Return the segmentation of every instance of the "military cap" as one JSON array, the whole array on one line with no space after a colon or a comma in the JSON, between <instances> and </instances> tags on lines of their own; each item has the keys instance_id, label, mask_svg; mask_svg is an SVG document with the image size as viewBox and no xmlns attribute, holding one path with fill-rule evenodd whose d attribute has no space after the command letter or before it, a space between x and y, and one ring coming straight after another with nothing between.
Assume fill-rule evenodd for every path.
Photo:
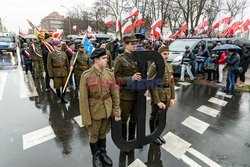
<instances>
[{"instance_id":1,"label":"military cap","mask_svg":"<svg viewBox=\"0 0 250 167\"><path fill-rule=\"evenodd\" d=\"M169 50L169 47L165 45L162 45L158 50L159 53L166 52L170 51Z\"/></svg>"},{"instance_id":2,"label":"military cap","mask_svg":"<svg viewBox=\"0 0 250 167\"><path fill-rule=\"evenodd\" d=\"M129 34L131 35L127 35L123 37L123 41L124 43L135 42L139 41L134 34Z\"/></svg>"},{"instance_id":3,"label":"military cap","mask_svg":"<svg viewBox=\"0 0 250 167\"><path fill-rule=\"evenodd\" d=\"M189 49L190 48L187 44L187 46L185 46L185 49Z\"/></svg>"},{"instance_id":4,"label":"military cap","mask_svg":"<svg viewBox=\"0 0 250 167\"><path fill-rule=\"evenodd\" d=\"M106 49L102 48L98 48L94 50L90 58L92 59L100 57L106 55Z\"/></svg>"},{"instance_id":5,"label":"military cap","mask_svg":"<svg viewBox=\"0 0 250 167\"><path fill-rule=\"evenodd\" d=\"M56 41L52 44L55 44L53 45L59 47L63 45L62 44L60 41Z\"/></svg>"},{"instance_id":6,"label":"military cap","mask_svg":"<svg viewBox=\"0 0 250 167\"><path fill-rule=\"evenodd\" d=\"M49 38L53 36L47 33L45 33L44 38L44 39L48 39Z\"/></svg>"},{"instance_id":7,"label":"military cap","mask_svg":"<svg viewBox=\"0 0 250 167\"><path fill-rule=\"evenodd\" d=\"M77 48L84 48L83 44L79 44L78 43ZM74 44L73 42L71 45ZM70 46L70 45L69 44L69 46Z\"/></svg>"}]
</instances>

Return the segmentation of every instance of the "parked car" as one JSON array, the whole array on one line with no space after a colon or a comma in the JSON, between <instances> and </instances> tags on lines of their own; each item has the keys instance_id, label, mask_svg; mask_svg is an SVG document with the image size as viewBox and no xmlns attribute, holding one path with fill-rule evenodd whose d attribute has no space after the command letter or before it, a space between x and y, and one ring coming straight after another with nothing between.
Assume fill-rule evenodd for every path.
<instances>
[{"instance_id":1,"label":"parked car","mask_svg":"<svg viewBox=\"0 0 250 167\"><path fill-rule=\"evenodd\" d=\"M14 36L0 36L0 52L12 52L14 54L16 53L17 45L16 40Z\"/></svg>"}]
</instances>

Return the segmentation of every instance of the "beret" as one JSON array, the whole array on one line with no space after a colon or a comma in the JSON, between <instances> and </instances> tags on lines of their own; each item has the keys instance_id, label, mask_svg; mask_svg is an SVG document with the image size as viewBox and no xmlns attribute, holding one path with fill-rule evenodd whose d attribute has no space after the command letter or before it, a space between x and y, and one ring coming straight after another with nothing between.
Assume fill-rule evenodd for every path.
<instances>
[{"instance_id":1,"label":"beret","mask_svg":"<svg viewBox=\"0 0 250 167\"><path fill-rule=\"evenodd\" d=\"M92 59L100 57L106 55L106 49L102 48L98 48L94 50L90 58Z\"/></svg>"}]
</instances>

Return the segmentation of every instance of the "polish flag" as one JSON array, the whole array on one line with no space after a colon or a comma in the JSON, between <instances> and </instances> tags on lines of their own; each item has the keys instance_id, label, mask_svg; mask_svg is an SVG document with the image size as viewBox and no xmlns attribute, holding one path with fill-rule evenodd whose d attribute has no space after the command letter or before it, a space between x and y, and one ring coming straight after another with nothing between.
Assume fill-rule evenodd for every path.
<instances>
[{"instance_id":1,"label":"polish flag","mask_svg":"<svg viewBox=\"0 0 250 167\"><path fill-rule=\"evenodd\" d=\"M188 29L187 24L183 24L181 28L176 32L175 36L179 36L182 32L187 30Z\"/></svg>"},{"instance_id":2,"label":"polish flag","mask_svg":"<svg viewBox=\"0 0 250 167\"><path fill-rule=\"evenodd\" d=\"M157 28L155 27L161 27L163 24L162 18L161 17L157 19L151 26L151 27L153 30Z\"/></svg>"},{"instance_id":3,"label":"polish flag","mask_svg":"<svg viewBox=\"0 0 250 167\"><path fill-rule=\"evenodd\" d=\"M76 33L77 27L75 24L72 28L74 32L75 31Z\"/></svg>"},{"instance_id":4,"label":"polish flag","mask_svg":"<svg viewBox=\"0 0 250 167\"><path fill-rule=\"evenodd\" d=\"M107 16L104 21L105 24L110 25L114 25L113 18L111 16Z\"/></svg>"},{"instance_id":5,"label":"polish flag","mask_svg":"<svg viewBox=\"0 0 250 167\"><path fill-rule=\"evenodd\" d=\"M245 32L250 30L250 19L247 19L242 25L242 31Z\"/></svg>"},{"instance_id":6,"label":"polish flag","mask_svg":"<svg viewBox=\"0 0 250 167\"><path fill-rule=\"evenodd\" d=\"M162 36L161 33L161 29L158 27L154 28L156 29L152 29L151 34L152 32L154 36L160 38Z\"/></svg>"},{"instance_id":7,"label":"polish flag","mask_svg":"<svg viewBox=\"0 0 250 167\"><path fill-rule=\"evenodd\" d=\"M216 29L220 27L220 25L225 24L229 24L231 20L231 17L226 17L218 21L214 24L213 29Z\"/></svg>"},{"instance_id":8,"label":"polish flag","mask_svg":"<svg viewBox=\"0 0 250 167\"><path fill-rule=\"evenodd\" d=\"M139 12L138 16L135 22L133 23L134 27L137 27L142 25L146 23L143 22L142 16L143 15Z\"/></svg>"},{"instance_id":9,"label":"polish flag","mask_svg":"<svg viewBox=\"0 0 250 167\"><path fill-rule=\"evenodd\" d=\"M131 20L129 20L123 25L122 30L123 35L124 34L130 31L134 30L134 28L133 24Z\"/></svg>"},{"instance_id":10,"label":"polish flag","mask_svg":"<svg viewBox=\"0 0 250 167\"><path fill-rule=\"evenodd\" d=\"M121 29L121 23L120 19L117 19L116 22L116 32L119 32Z\"/></svg>"},{"instance_id":11,"label":"polish flag","mask_svg":"<svg viewBox=\"0 0 250 167\"><path fill-rule=\"evenodd\" d=\"M54 39L58 39L63 33L63 30L59 29L58 28L56 32L53 32L52 36Z\"/></svg>"},{"instance_id":12,"label":"polish flag","mask_svg":"<svg viewBox=\"0 0 250 167\"><path fill-rule=\"evenodd\" d=\"M126 19L128 19L134 16L136 17L137 15L138 17L139 11L136 7L133 7L131 11L130 11L126 17Z\"/></svg>"}]
</instances>

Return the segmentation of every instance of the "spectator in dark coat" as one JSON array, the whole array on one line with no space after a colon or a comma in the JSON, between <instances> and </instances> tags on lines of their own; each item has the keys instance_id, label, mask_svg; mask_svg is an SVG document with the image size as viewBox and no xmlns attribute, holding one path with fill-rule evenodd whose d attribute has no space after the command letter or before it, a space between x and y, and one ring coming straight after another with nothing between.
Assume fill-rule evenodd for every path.
<instances>
[{"instance_id":1,"label":"spectator in dark coat","mask_svg":"<svg viewBox=\"0 0 250 167\"><path fill-rule=\"evenodd\" d=\"M250 64L250 51L248 51L246 55L241 58L240 61L239 67L236 73L236 76L235 81L236 83L239 76L240 79L240 83L236 85L240 87L244 86L245 78L245 73L247 72L249 64Z\"/></svg>"},{"instance_id":2,"label":"spectator in dark coat","mask_svg":"<svg viewBox=\"0 0 250 167\"><path fill-rule=\"evenodd\" d=\"M207 71L208 75L207 80L211 82L212 81L215 79L216 71L218 65L217 62L217 58L215 53L212 53L210 57L208 57L205 63L205 70Z\"/></svg>"},{"instance_id":3,"label":"spectator in dark coat","mask_svg":"<svg viewBox=\"0 0 250 167\"><path fill-rule=\"evenodd\" d=\"M23 43L23 47L22 45L23 48L21 52L22 57L23 55L23 59L25 66L25 71L27 75L29 69L30 72L32 72L32 59L28 51L29 49L27 43Z\"/></svg>"}]
</instances>

